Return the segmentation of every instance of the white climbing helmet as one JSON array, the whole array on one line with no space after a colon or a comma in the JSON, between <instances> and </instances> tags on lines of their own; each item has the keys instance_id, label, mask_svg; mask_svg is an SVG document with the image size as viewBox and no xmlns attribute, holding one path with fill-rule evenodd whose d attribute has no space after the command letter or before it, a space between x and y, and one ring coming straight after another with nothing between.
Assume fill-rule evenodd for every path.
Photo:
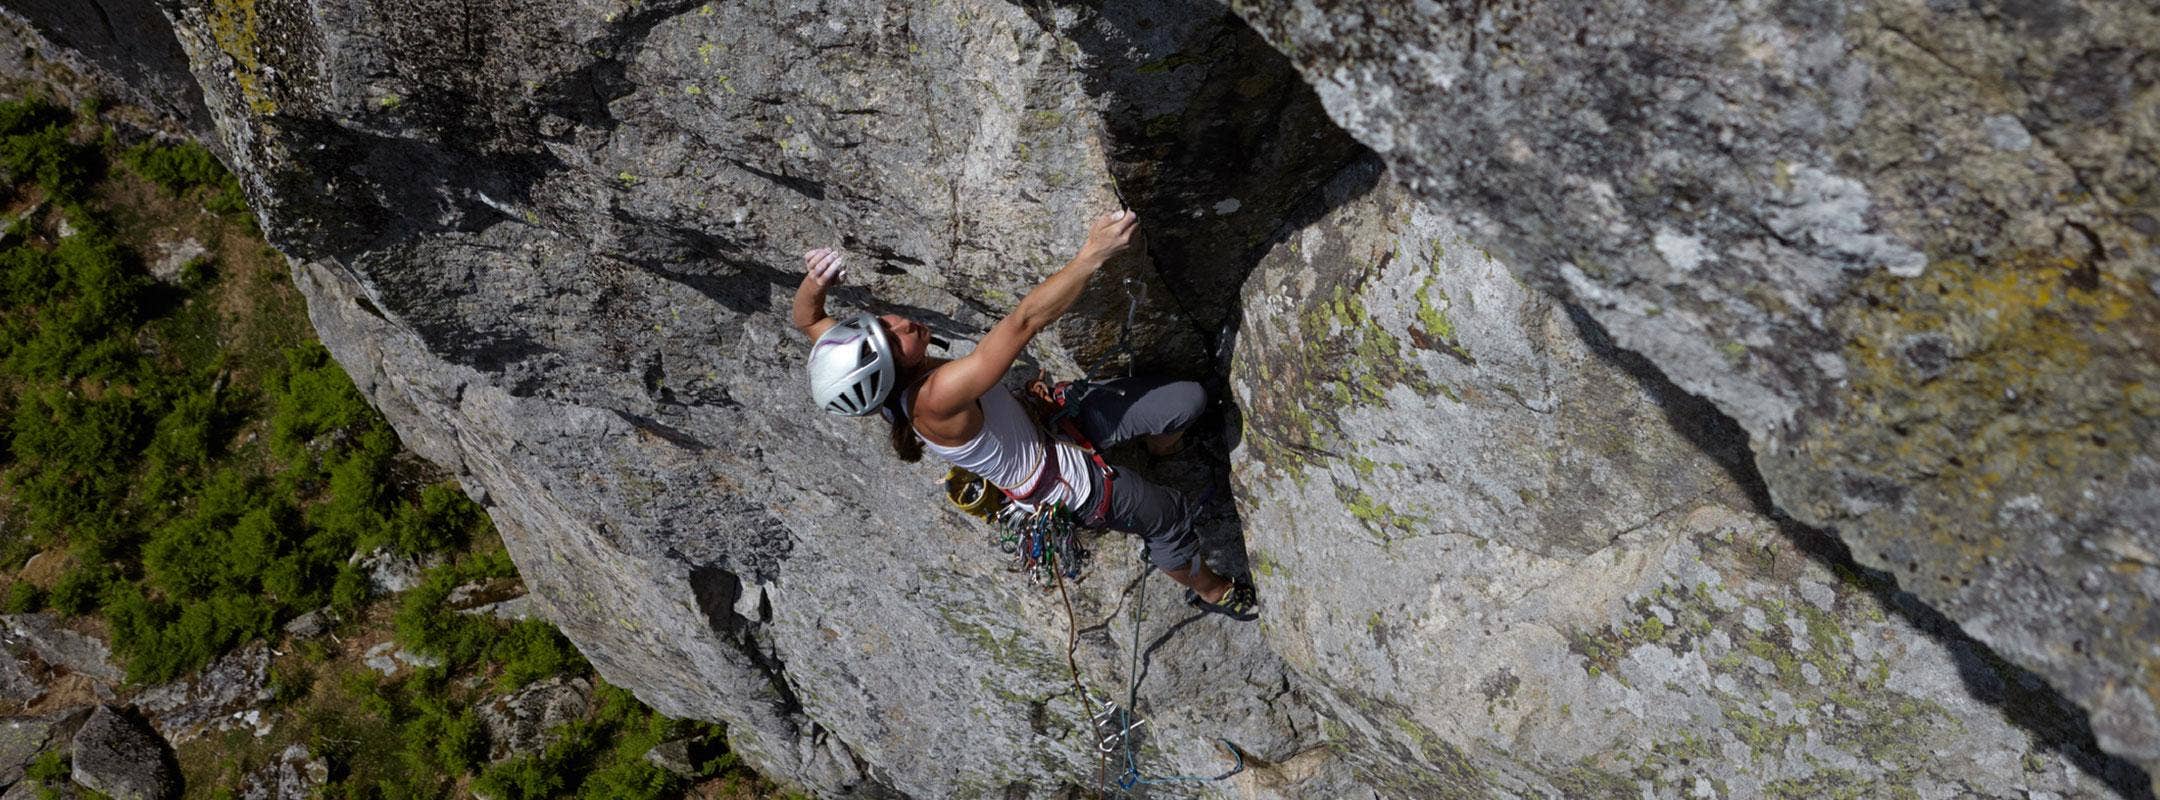
<instances>
[{"instance_id":1,"label":"white climbing helmet","mask_svg":"<svg viewBox=\"0 0 2160 800\"><path fill-rule=\"evenodd\" d=\"M848 416L867 415L880 407L896 382L895 346L889 335L874 316L864 313L834 325L815 341L807 363L813 401L828 412Z\"/></svg>"}]
</instances>

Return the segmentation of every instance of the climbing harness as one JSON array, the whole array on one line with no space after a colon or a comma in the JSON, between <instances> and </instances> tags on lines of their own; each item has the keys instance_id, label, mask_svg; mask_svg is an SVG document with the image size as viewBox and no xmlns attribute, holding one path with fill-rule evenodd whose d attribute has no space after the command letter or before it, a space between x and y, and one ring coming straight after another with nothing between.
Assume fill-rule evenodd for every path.
<instances>
[{"instance_id":1,"label":"climbing harness","mask_svg":"<svg viewBox=\"0 0 2160 800\"><path fill-rule=\"evenodd\" d=\"M1026 574L1047 590L1059 578L1079 579L1089 554L1079 540L1080 519L1060 502L1038 506L1032 511L1023 508L1005 491L975 473L956 466L949 468L943 480L946 498L957 509L990 525L989 544L1011 558L1007 571Z\"/></svg>"},{"instance_id":2,"label":"climbing harness","mask_svg":"<svg viewBox=\"0 0 2160 800\"><path fill-rule=\"evenodd\" d=\"M948 501L961 511L992 524L991 544L1010 557L1009 571L1026 574L1046 589L1054 587L1062 600L1068 619L1067 661L1076 698L1088 716L1098 755L1098 791L1130 799L1141 786L1222 781L1245 771L1244 753L1227 739L1216 739L1235 761L1229 769L1217 775L1148 775L1140 770L1139 740L1149 720L1136 716L1142 645L1140 628L1146 581L1143 577L1133 597L1127 692L1123 704L1090 691L1081 678L1076 656L1079 628L1066 580L1079 581L1090 554L1077 538L1083 522L1077 513L1060 502L1041 504L1032 501L1062 478L1057 474L1054 435L1081 447L1104 477L1092 518L1107 519L1115 472L1078 424L1079 398L1092 391L1119 392L1118 388L1084 380L1046 384L1039 380L1029 388L1029 396L1047 400L1050 407L1040 420L1046 433L1045 463L1024 494L1016 495L973 473L953 466L943 480ZM1123 357L1128 378L1136 371L1136 359L1128 341L1137 310L1145 294L1145 285L1129 277L1124 282L1130 303L1113 354ZM1188 525L1211 501L1215 491L1212 486L1186 510ZM1108 759L1121 753L1124 770L1111 781L1104 780ZM1138 556L1144 569L1149 566L1143 549Z\"/></svg>"}]
</instances>

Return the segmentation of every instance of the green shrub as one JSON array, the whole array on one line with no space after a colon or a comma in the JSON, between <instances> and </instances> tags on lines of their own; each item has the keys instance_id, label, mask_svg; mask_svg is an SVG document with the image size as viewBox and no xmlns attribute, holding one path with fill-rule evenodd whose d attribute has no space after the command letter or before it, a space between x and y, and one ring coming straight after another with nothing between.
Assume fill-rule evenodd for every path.
<instances>
[{"instance_id":1,"label":"green shrub","mask_svg":"<svg viewBox=\"0 0 2160 800\"><path fill-rule=\"evenodd\" d=\"M218 400L205 386L166 399L168 404L149 436L149 442L142 454L143 468L136 489L138 502L153 508L168 508L200 493L202 484L217 458L223 454L223 444L230 421L222 412Z\"/></svg>"},{"instance_id":2,"label":"green shrub","mask_svg":"<svg viewBox=\"0 0 2160 800\"><path fill-rule=\"evenodd\" d=\"M54 609L71 616L84 614L98 607L102 595L113 576L110 568L98 563L79 563L62 573L47 599Z\"/></svg>"},{"instance_id":3,"label":"green shrub","mask_svg":"<svg viewBox=\"0 0 2160 800\"><path fill-rule=\"evenodd\" d=\"M110 239L102 224L88 214L69 214L79 231L44 252L28 246L13 247L0 265L5 267L4 292L8 305L20 311L9 322L14 331L4 364L7 372L27 379L50 381L90 377L116 381L134 374L137 354L132 342L134 327L140 322L147 279L135 265L130 255Z\"/></svg>"},{"instance_id":4,"label":"green shrub","mask_svg":"<svg viewBox=\"0 0 2160 800\"><path fill-rule=\"evenodd\" d=\"M582 656L551 624L535 617L516 622L490 645L489 660L501 664L502 672L497 681L497 689L511 691L541 679L556 675L581 673L589 668Z\"/></svg>"},{"instance_id":5,"label":"green shrub","mask_svg":"<svg viewBox=\"0 0 2160 800\"><path fill-rule=\"evenodd\" d=\"M273 704L279 707L288 706L308 695L312 689L316 675L314 669L304 662L276 661L271 666L266 688L270 691Z\"/></svg>"},{"instance_id":6,"label":"green shrub","mask_svg":"<svg viewBox=\"0 0 2160 800\"><path fill-rule=\"evenodd\" d=\"M73 116L66 110L37 99L0 103L0 168L19 180L28 179L64 205L79 202L99 170L97 147L71 142L69 128Z\"/></svg>"},{"instance_id":7,"label":"green shrub","mask_svg":"<svg viewBox=\"0 0 2160 800\"><path fill-rule=\"evenodd\" d=\"M497 633L495 624L490 620L453 611L446 607L447 596L465 579L453 565L447 565L429 570L419 585L406 592L394 617L395 635L399 643L417 652L442 659L448 669L460 669L483 656Z\"/></svg>"},{"instance_id":8,"label":"green shrub","mask_svg":"<svg viewBox=\"0 0 2160 800\"><path fill-rule=\"evenodd\" d=\"M418 555L452 549L464 545L473 531L486 519L484 512L467 498L455 484L442 483L429 486L422 490L419 503L401 503L389 526L391 541L387 542L397 552L408 555ZM362 549L370 544L363 541Z\"/></svg>"},{"instance_id":9,"label":"green shrub","mask_svg":"<svg viewBox=\"0 0 2160 800\"><path fill-rule=\"evenodd\" d=\"M41 389L20 394L10 425L10 449L16 463L5 477L21 510L21 521L31 541L42 545L60 541L62 532L74 531L73 539L94 560L109 559L123 549L130 532L120 516L123 509L117 501L125 497L131 485L130 468L148 426L140 399L112 393L93 401L72 390Z\"/></svg>"},{"instance_id":10,"label":"green shrub","mask_svg":"<svg viewBox=\"0 0 2160 800\"><path fill-rule=\"evenodd\" d=\"M252 592L257 588L252 580L263 559L276 552L263 552L282 536L276 529L290 512L275 498L265 495L263 481L242 469L220 469L204 483L188 513L175 517L155 531L142 549L142 561L148 581L166 593L179 598L204 598L219 590Z\"/></svg>"},{"instance_id":11,"label":"green shrub","mask_svg":"<svg viewBox=\"0 0 2160 800\"><path fill-rule=\"evenodd\" d=\"M268 380L272 400L271 441L274 452L289 461L308 460L307 446L320 437L331 434L351 437L380 426L378 417L359 394L350 379L318 343L310 343L287 350L285 367Z\"/></svg>"},{"instance_id":12,"label":"green shrub","mask_svg":"<svg viewBox=\"0 0 2160 800\"><path fill-rule=\"evenodd\" d=\"M147 140L125 151L122 156L124 162L140 175L176 195L198 185L217 184L229 174L207 149L192 141L175 144L163 144Z\"/></svg>"},{"instance_id":13,"label":"green shrub","mask_svg":"<svg viewBox=\"0 0 2160 800\"><path fill-rule=\"evenodd\" d=\"M123 659L130 682L151 683L167 681L207 664L211 659L245 641L271 633L276 611L270 602L255 596L223 593L196 600L150 600L136 583L116 582L109 586L102 611L113 633L113 651Z\"/></svg>"},{"instance_id":14,"label":"green shrub","mask_svg":"<svg viewBox=\"0 0 2160 800\"><path fill-rule=\"evenodd\" d=\"M49 750L39 754L29 765L24 767L24 777L45 784L58 785L65 781L71 780L71 770L66 754L60 750Z\"/></svg>"},{"instance_id":15,"label":"green shrub","mask_svg":"<svg viewBox=\"0 0 2160 800\"><path fill-rule=\"evenodd\" d=\"M415 771L445 773L452 776L465 774L483 761L486 754L486 729L471 709L452 710L436 697L414 692L411 701L413 715L403 724L401 732L405 748L405 757Z\"/></svg>"},{"instance_id":16,"label":"green shrub","mask_svg":"<svg viewBox=\"0 0 2160 800\"><path fill-rule=\"evenodd\" d=\"M395 438L386 427L378 426L363 434L355 447L332 452L326 459L329 463L326 501L310 509L307 521L324 540L311 546L340 553L365 552L389 543L394 534L382 511L391 498L390 471L397 447Z\"/></svg>"},{"instance_id":17,"label":"green shrub","mask_svg":"<svg viewBox=\"0 0 2160 800\"><path fill-rule=\"evenodd\" d=\"M539 752L511 758L483 771L472 783L476 794L485 794L507 800L537 800L565 795L587 771L593 758L600 750L606 730L604 721L578 721L558 729L558 738Z\"/></svg>"},{"instance_id":18,"label":"green shrub","mask_svg":"<svg viewBox=\"0 0 2160 800\"><path fill-rule=\"evenodd\" d=\"M9 588L4 603L0 609L10 614L20 614L33 612L45 607L46 593L38 587L25 580L17 580Z\"/></svg>"},{"instance_id":19,"label":"green shrub","mask_svg":"<svg viewBox=\"0 0 2160 800\"><path fill-rule=\"evenodd\" d=\"M635 760L614 760L589 774L579 788L577 797L595 800L671 800L682 797L685 781L680 777L639 757Z\"/></svg>"},{"instance_id":20,"label":"green shrub","mask_svg":"<svg viewBox=\"0 0 2160 800\"><path fill-rule=\"evenodd\" d=\"M190 293L201 293L216 283L220 273L215 262L206 257L198 257L183 264L179 273L179 282L182 289Z\"/></svg>"},{"instance_id":21,"label":"green shrub","mask_svg":"<svg viewBox=\"0 0 2160 800\"><path fill-rule=\"evenodd\" d=\"M511 758L484 771L472 782L474 794L505 800L538 800L560 796L566 788L563 775L557 771L557 766L542 755L528 755Z\"/></svg>"},{"instance_id":22,"label":"green shrub","mask_svg":"<svg viewBox=\"0 0 2160 800\"><path fill-rule=\"evenodd\" d=\"M351 565L339 565L331 590L331 607L341 615L347 617L353 616L368 600L372 590L372 586L366 573Z\"/></svg>"}]
</instances>

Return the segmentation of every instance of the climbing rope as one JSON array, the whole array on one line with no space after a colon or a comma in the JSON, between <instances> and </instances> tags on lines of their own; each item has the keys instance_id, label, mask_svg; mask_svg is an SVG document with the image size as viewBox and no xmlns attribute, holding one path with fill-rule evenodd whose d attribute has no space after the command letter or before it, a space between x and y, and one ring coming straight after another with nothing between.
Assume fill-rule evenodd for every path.
<instances>
[{"instance_id":1,"label":"climbing rope","mask_svg":"<svg viewBox=\"0 0 2160 800\"><path fill-rule=\"evenodd\" d=\"M1122 284L1128 296L1128 308L1121 327L1117 344L1111 351L1113 357L1121 357L1126 365L1126 377L1134 377L1137 373L1137 355L1129 345L1131 330L1138 308L1146 297L1146 284L1129 275L1122 280Z\"/></svg>"},{"instance_id":2,"label":"climbing rope","mask_svg":"<svg viewBox=\"0 0 2160 800\"><path fill-rule=\"evenodd\" d=\"M1214 776L1181 775L1149 776L1140 771L1137 753L1130 734L1139 723L1132 723L1130 717L1137 705L1142 640L1141 625L1147 582L1144 575L1135 590L1130 617L1131 639L1126 702L1118 710L1125 770L1117 779L1115 785L1121 793L1128 795L1140 786L1180 783L1205 783L1225 780L1242 772L1245 768L1242 751L1227 739L1218 737L1217 741L1234 757L1235 763L1230 769ZM1215 492L1211 485L1187 510L1185 524L1190 525L1213 500ZM1137 556L1144 569L1150 568L1143 549ZM1102 788L1098 770L1098 791Z\"/></svg>"},{"instance_id":3,"label":"climbing rope","mask_svg":"<svg viewBox=\"0 0 2160 800\"><path fill-rule=\"evenodd\" d=\"M1005 501L986 480L954 467L945 479L948 500L965 512L993 523L992 544L1012 557L1008 570L1027 574L1045 588L1056 587L1068 618L1067 662L1073 687L1084 713L1095 696L1084 683L1077 663L1078 621L1065 580L1079 578L1089 553L1078 542L1078 517L1059 502L1029 512ZM1139 786L1223 781L1244 771L1243 752L1227 739L1216 739L1235 761L1230 769L1213 776L1183 775L1148 775L1141 771L1134 733L1148 720L1134 720L1140 672L1141 622L1149 565L1143 549L1138 555L1144 573L1134 593L1130 620L1132 634L1126 698L1122 706L1104 698L1101 710L1089 715L1090 727L1098 736L1097 794L1108 788L1104 780L1109 753L1121 750L1125 769L1114 781L1118 795L1129 798ZM1132 327L1147 286L1129 275L1123 281L1129 303L1112 356L1124 359L1127 377L1137 374L1137 356L1129 345ZM1185 522L1188 526L1213 499L1212 485L1187 509ZM1061 414L1070 412L1063 399L1065 385L1060 385L1056 399ZM1115 716L1114 733L1103 735L1103 723Z\"/></svg>"}]
</instances>

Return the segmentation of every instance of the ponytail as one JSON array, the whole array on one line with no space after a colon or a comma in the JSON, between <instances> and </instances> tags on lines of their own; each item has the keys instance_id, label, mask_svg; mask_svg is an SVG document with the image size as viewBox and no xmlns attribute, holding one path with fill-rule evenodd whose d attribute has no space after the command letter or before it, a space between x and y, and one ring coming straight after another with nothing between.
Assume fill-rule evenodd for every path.
<instances>
[{"instance_id":1,"label":"ponytail","mask_svg":"<svg viewBox=\"0 0 2160 800\"><path fill-rule=\"evenodd\" d=\"M902 375L898 382L899 388L888 397L883 409L883 415L889 426L889 439L895 455L905 463L918 463L923 455L922 441L912 427L912 419L905 409L904 397L917 381L917 375Z\"/></svg>"}]
</instances>

